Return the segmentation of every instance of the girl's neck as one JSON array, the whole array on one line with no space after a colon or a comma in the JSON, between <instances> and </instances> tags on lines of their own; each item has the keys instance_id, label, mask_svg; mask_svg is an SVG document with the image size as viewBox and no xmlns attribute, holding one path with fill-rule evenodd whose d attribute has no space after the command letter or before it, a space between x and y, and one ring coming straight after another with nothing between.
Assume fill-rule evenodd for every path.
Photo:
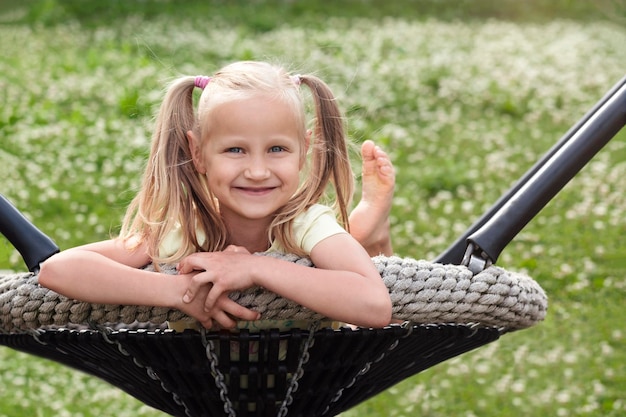
<instances>
[{"instance_id":1,"label":"girl's neck","mask_svg":"<svg viewBox=\"0 0 626 417\"><path fill-rule=\"evenodd\" d=\"M266 251L270 246L268 234L269 222L259 221L237 222L227 222L227 226L229 234L229 244L244 247L251 253Z\"/></svg>"}]
</instances>

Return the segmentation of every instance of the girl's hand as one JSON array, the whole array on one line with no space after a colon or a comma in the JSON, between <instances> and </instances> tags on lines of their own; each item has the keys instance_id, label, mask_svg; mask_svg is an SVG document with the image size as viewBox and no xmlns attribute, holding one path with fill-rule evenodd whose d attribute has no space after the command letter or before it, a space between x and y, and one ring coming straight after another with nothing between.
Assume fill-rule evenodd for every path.
<instances>
[{"instance_id":1,"label":"girl's hand","mask_svg":"<svg viewBox=\"0 0 626 417\"><path fill-rule=\"evenodd\" d=\"M180 274L189 274L195 271L199 271L193 277L183 297L183 303L193 303L198 299L204 301L204 311L208 313L219 307L223 303L222 296L227 295L232 291L246 289L255 285L252 279L252 269L256 258L248 252L244 247L230 246L221 252L199 252L188 256L179 263L178 270Z\"/></svg>"},{"instance_id":2,"label":"girl's hand","mask_svg":"<svg viewBox=\"0 0 626 417\"><path fill-rule=\"evenodd\" d=\"M211 308L207 310L205 306L205 301L211 288L210 284L199 288L194 299L189 302L183 302L181 297L181 302L175 307L178 309L197 320L206 328L211 328L217 322L222 328L233 328L236 324L236 320L252 321L260 319L260 313L244 307L229 298L227 293L222 293ZM186 280L186 287L190 286L196 273L191 273L178 276Z\"/></svg>"}]
</instances>

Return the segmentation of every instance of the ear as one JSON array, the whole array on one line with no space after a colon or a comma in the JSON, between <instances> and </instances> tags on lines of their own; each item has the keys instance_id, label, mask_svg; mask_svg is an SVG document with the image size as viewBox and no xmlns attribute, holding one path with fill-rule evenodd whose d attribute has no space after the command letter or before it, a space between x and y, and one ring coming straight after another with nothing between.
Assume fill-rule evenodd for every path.
<instances>
[{"instance_id":1,"label":"ear","mask_svg":"<svg viewBox=\"0 0 626 417\"><path fill-rule=\"evenodd\" d=\"M200 174L206 174L206 169L202 161L201 154L201 144L199 138L197 138L193 131L189 130L186 134L188 141L193 163L195 168Z\"/></svg>"},{"instance_id":2,"label":"ear","mask_svg":"<svg viewBox=\"0 0 626 417\"><path fill-rule=\"evenodd\" d=\"M305 134L304 147L304 149L302 153L302 157L300 163L300 170L303 167L306 160L306 156L310 147L311 140L312 134L312 130L308 129Z\"/></svg>"}]
</instances>

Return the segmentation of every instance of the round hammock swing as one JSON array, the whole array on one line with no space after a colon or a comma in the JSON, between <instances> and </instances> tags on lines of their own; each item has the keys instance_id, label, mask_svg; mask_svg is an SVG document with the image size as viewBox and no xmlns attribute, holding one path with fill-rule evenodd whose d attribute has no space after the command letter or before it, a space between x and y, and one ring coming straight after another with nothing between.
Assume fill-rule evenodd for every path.
<instances>
[{"instance_id":1,"label":"round hammock swing","mask_svg":"<svg viewBox=\"0 0 626 417\"><path fill-rule=\"evenodd\" d=\"M394 302L394 317L407 322L382 329L313 328L324 317L260 288L231 295L238 303L261 312L265 319L290 319L311 321L312 328L281 332L277 330L202 332L188 330L181 333L163 328L166 321L186 320L179 311L147 307L94 305L69 299L39 286L35 273L11 275L0 278L0 307L2 315L0 342L15 349L46 357L105 379L149 405L175 416L239 415L335 415L393 385L401 378L409 376L446 359L495 340L504 333L528 327L543 319L547 308L546 296L537 283L523 275L511 273L494 266L476 275L464 266L443 265L409 259L379 257L374 260ZM293 258L288 261L308 263L306 259Z\"/></svg>"},{"instance_id":2,"label":"round hammock swing","mask_svg":"<svg viewBox=\"0 0 626 417\"><path fill-rule=\"evenodd\" d=\"M98 305L72 300L37 285L38 264L59 250L55 244L0 195L0 230L22 255L30 272L0 276L0 344L59 362L105 380L147 404L173 416L332 416L348 409L408 377L448 359L494 341L503 334L532 326L545 317L548 299L539 285L529 277L493 265L506 245L585 164L626 124L626 81L625 77L487 212L433 262L394 257L377 257L373 259L393 301L393 317L405 322L380 329L343 327L339 329L319 326L324 317L258 287L230 295L236 302L262 313L265 319L304 319L312 324L307 329L247 331L175 331L167 329L166 322L188 319L179 311L150 307ZM311 266L309 259L286 256L284 260ZM174 272L166 266L163 273Z\"/></svg>"}]
</instances>

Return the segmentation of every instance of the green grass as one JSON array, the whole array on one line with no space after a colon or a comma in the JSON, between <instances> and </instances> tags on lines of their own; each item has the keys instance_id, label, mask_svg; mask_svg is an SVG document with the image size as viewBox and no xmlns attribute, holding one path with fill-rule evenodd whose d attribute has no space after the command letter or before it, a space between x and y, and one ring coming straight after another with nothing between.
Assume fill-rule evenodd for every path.
<instances>
[{"instance_id":1,"label":"green grass","mask_svg":"<svg viewBox=\"0 0 626 417\"><path fill-rule=\"evenodd\" d=\"M228 62L241 59L266 59L291 64L295 72L315 71L330 83L346 112L349 131L356 142L371 137L389 151L398 169L398 184L392 216L392 230L397 254L430 260L440 253L554 144L625 72L626 8L618 1L407 1L291 2L287 1L223 2L121 1L99 2L32 0L19 7L11 2L0 2L0 175L3 192L63 248L106 238L117 230L124 208L136 188L148 147L152 117L165 82L179 74L208 74ZM527 272L541 283L551 299L547 320L533 329L507 335L497 342L418 374L350 411L345 416L618 416L626 414L626 331L623 304L626 293L626 189L626 133L620 133L541 212L504 250L497 264L509 269ZM157 416L162 415L98 380L43 360L0 348L0 416ZM18 254L0 238L0 269L25 270Z\"/></svg>"}]
</instances>

